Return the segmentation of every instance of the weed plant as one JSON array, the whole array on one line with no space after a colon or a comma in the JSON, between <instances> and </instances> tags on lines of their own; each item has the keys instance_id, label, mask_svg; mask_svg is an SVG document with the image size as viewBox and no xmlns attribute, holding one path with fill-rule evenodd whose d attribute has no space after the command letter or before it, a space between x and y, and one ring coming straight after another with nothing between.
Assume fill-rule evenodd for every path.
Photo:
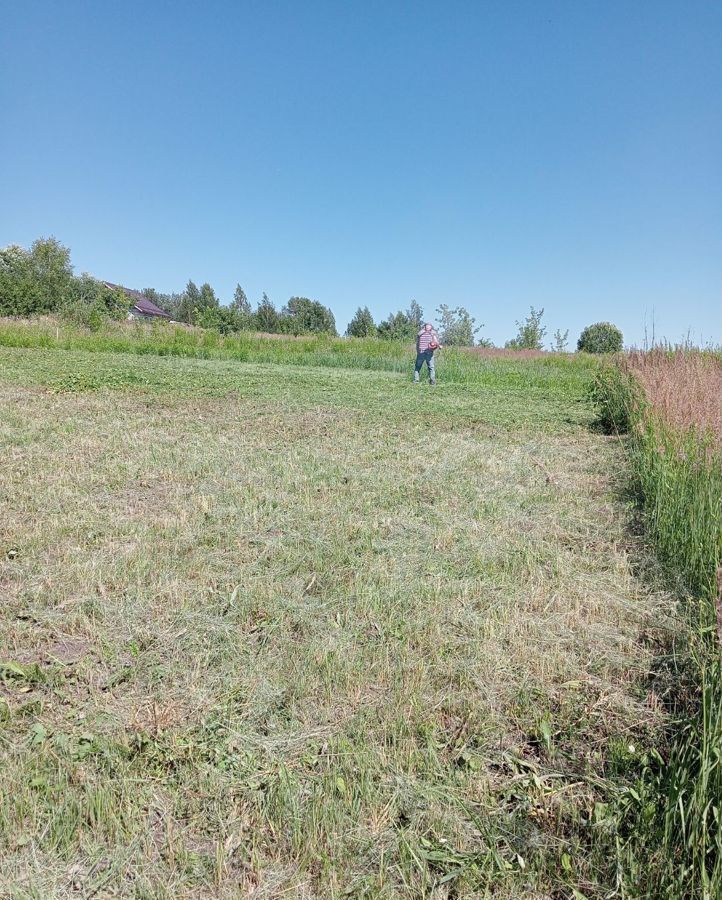
<instances>
[{"instance_id":1,"label":"weed plant","mask_svg":"<svg viewBox=\"0 0 722 900\"><path fill-rule=\"evenodd\" d=\"M718 354L656 351L625 356L601 372L594 387L604 424L625 435L646 530L678 594L683 598L687 626L674 642L672 662L677 671L678 687L670 701L673 716L666 759L652 758L637 790L627 797L636 832L627 848L628 859L647 859L648 864L639 867L639 882L646 896L716 900L722 896L722 682L717 574L722 554L720 439L720 362Z\"/></svg>"}]
</instances>

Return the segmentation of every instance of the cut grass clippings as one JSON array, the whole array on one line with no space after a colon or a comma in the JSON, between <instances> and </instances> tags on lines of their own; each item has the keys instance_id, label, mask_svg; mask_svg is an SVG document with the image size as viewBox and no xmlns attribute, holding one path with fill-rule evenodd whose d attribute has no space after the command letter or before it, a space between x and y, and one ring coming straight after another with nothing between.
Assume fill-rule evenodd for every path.
<instances>
[{"instance_id":1,"label":"cut grass clippings","mask_svg":"<svg viewBox=\"0 0 722 900\"><path fill-rule=\"evenodd\" d=\"M636 574L627 514L609 477L623 465L616 442L589 431L588 364L490 360L466 381L413 388L408 373L61 350L0 350L1 531L0 832L0 893L12 896L185 896L473 898L606 897L619 883L614 799L659 731L664 715L648 680L655 649L649 638L669 621L670 602Z\"/></svg>"}]
</instances>

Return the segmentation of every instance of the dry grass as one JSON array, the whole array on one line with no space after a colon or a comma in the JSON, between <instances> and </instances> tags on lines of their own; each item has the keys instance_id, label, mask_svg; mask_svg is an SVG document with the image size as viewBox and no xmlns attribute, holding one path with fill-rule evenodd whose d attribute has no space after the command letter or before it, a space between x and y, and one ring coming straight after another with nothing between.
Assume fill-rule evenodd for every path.
<instances>
[{"instance_id":1,"label":"dry grass","mask_svg":"<svg viewBox=\"0 0 722 900\"><path fill-rule=\"evenodd\" d=\"M671 427L685 430L692 429L704 435L713 435L718 444L722 446L722 358L717 353L682 351L671 352L663 349L649 351L632 351L620 358L622 367L633 375L641 385L652 407Z\"/></svg>"},{"instance_id":2,"label":"dry grass","mask_svg":"<svg viewBox=\"0 0 722 900\"><path fill-rule=\"evenodd\" d=\"M654 652L644 635L666 616L666 606L633 571L626 516L608 476L621 462L616 444L584 428L589 416L575 393L565 402L504 387L504 369L491 392L482 386L416 391L395 375L235 365L236 379L220 364L122 357L16 353L0 397L2 453L2 646L0 812L1 894L12 896L254 897L521 898L607 895L615 880L612 825L604 820L605 778L629 765L659 722L659 704L647 685ZM53 365L84 373L68 393L39 386Z\"/></svg>"}]
</instances>

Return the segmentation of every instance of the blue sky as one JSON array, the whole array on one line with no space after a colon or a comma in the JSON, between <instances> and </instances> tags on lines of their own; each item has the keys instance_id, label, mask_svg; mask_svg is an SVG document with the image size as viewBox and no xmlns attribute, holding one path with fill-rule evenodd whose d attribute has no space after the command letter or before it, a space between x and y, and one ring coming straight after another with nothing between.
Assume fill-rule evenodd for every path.
<instances>
[{"instance_id":1,"label":"blue sky","mask_svg":"<svg viewBox=\"0 0 722 900\"><path fill-rule=\"evenodd\" d=\"M180 291L188 279L210 282L225 301L239 281L254 302L265 290L279 307L292 295L309 296L331 306L342 329L358 305L368 305L377 319L416 298L429 313L440 303L467 306L496 344L510 338L531 304L545 307L548 330L569 328L572 340L587 323L609 318L622 328L628 343L641 342L654 314L657 336L719 339L722 257L722 3L703 0L555 0L448 2L127 2L16 2L5 5L0 40L1 163L0 246L53 234L71 248L76 269L133 287Z\"/></svg>"}]
</instances>

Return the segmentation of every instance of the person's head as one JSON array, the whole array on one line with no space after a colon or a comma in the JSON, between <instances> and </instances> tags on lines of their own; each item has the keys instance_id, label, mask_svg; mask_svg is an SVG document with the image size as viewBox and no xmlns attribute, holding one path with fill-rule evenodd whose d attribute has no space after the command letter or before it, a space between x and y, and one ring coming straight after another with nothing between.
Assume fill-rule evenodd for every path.
<instances>
[{"instance_id":1,"label":"person's head","mask_svg":"<svg viewBox=\"0 0 722 900\"><path fill-rule=\"evenodd\" d=\"M433 327L432 324L427 322L427 323L424 324L424 330L428 332L432 331Z\"/></svg>"}]
</instances>

